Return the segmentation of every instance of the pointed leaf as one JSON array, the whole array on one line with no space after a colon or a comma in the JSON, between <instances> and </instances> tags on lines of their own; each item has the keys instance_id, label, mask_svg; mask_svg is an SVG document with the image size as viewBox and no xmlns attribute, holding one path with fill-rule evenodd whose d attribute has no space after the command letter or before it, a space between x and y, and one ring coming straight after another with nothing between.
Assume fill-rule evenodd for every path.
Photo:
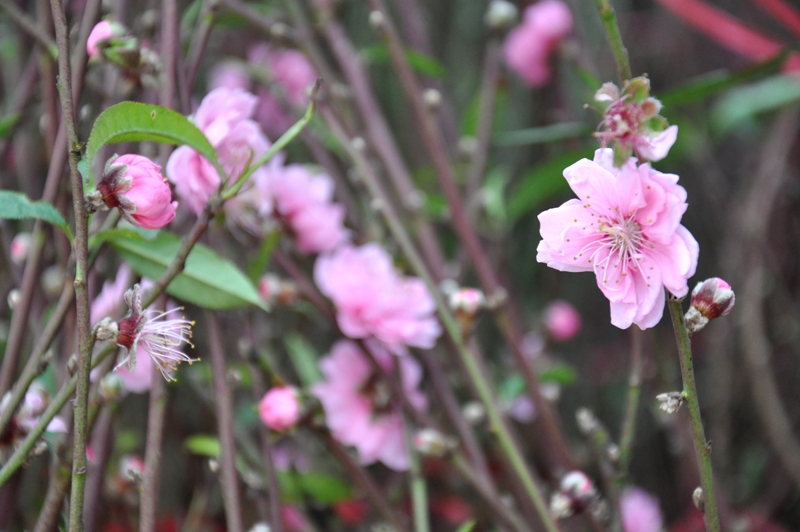
<instances>
[{"instance_id":1,"label":"pointed leaf","mask_svg":"<svg viewBox=\"0 0 800 532\"><path fill-rule=\"evenodd\" d=\"M188 145L202 155L215 166L223 179L225 175L217 159L214 148L204 134L190 121L180 113L160 106L133 102L122 102L107 109L96 120L88 141L85 158L87 164L88 184L92 184L92 163L100 148L104 145L132 141L150 141L178 145Z\"/></svg>"},{"instance_id":2,"label":"pointed leaf","mask_svg":"<svg viewBox=\"0 0 800 532\"><path fill-rule=\"evenodd\" d=\"M250 305L254 305L266 310L266 305L260 298L257 290L245 275L237 266L202 244L196 244L187 259L184 271L175 278L167 288L167 292L174 297L207 309L225 310ZM172 261L181 245L181 240L176 235L166 232L160 232L153 240L144 240L121 233L109 235L108 242L117 252L139 275L153 279L158 279Z\"/></svg>"},{"instance_id":3,"label":"pointed leaf","mask_svg":"<svg viewBox=\"0 0 800 532\"><path fill-rule=\"evenodd\" d=\"M42 201L32 202L23 193L14 191L4 190L0 190L0 218L9 219L39 219L50 223L61 230L72 240L72 235L71 231L63 217L53 205Z\"/></svg>"}]
</instances>

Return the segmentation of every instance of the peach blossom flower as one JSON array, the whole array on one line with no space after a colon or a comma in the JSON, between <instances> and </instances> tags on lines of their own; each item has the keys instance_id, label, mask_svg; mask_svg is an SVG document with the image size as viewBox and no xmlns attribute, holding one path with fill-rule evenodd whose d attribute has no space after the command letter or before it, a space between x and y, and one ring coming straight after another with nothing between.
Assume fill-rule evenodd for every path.
<instances>
[{"instance_id":1,"label":"peach blossom flower","mask_svg":"<svg viewBox=\"0 0 800 532\"><path fill-rule=\"evenodd\" d=\"M610 301L612 325L627 329L633 322L643 329L651 327L659 322L663 314L665 300L664 287L677 297L688 293L687 281L695 272L699 250L696 240L680 222L687 207L685 189L677 184L678 176L655 171L647 164L636 167L634 158L618 169L612 165L613 155L611 148L596 150L594 161L584 159L567 168L563 174L578 197L558 207L539 214L540 230L543 239L538 246L537 260L557 270L574 272L589 271L596 273L598 287Z\"/></svg>"},{"instance_id":2,"label":"peach blossom flower","mask_svg":"<svg viewBox=\"0 0 800 532\"><path fill-rule=\"evenodd\" d=\"M325 381L315 385L311 391L322 403L326 417L326 422L334 438L344 444L355 446L361 463L365 465L380 461L391 469L402 471L409 468L408 452L403 431L402 413L393 405L388 387L375 372L366 355L353 341L341 340L334 345L329 355L319 362ZM377 363L390 371L395 360L398 365L404 393L409 402L417 409L426 408L426 397L417 389L423 374L420 366L411 356L393 357L376 343L370 343L370 350Z\"/></svg>"},{"instance_id":3,"label":"peach blossom flower","mask_svg":"<svg viewBox=\"0 0 800 532\"><path fill-rule=\"evenodd\" d=\"M259 415L263 423L269 428L276 431L284 431L295 426L300 418L301 410L297 394L297 390L291 386L283 386L270 389L261 400L259 404Z\"/></svg>"},{"instance_id":4,"label":"peach blossom flower","mask_svg":"<svg viewBox=\"0 0 800 532\"><path fill-rule=\"evenodd\" d=\"M525 10L522 23L508 34L503 50L505 60L509 67L533 87L542 86L550 80L552 73L548 63L549 57L560 41L571 32L573 21L571 12L562 0L543 0L530 6Z\"/></svg>"},{"instance_id":5,"label":"peach blossom flower","mask_svg":"<svg viewBox=\"0 0 800 532\"><path fill-rule=\"evenodd\" d=\"M321 256L315 261L314 278L321 292L332 299L336 307L339 327L346 336L353 338L365 338L374 337L396 352L407 346L431 348L442 331L434 315L435 305L422 280L417 278L401 276L394 267L391 256L379 245L372 243L360 247L344 246L330 254Z\"/></svg>"},{"instance_id":6,"label":"peach blossom flower","mask_svg":"<svg viewBox=\"0 0 800 532\"><path fill-rule=\"evenodd\" d=\"M662 530L663 520L658 500L650 494L639 488L634 487L624 491L620 501L622 522L624 532L658 532Z\"/></svg>"},{"instance_id":7,"label":"peach blossom flower","mask_svg":"<svg viewBox=\"0 0 800 532\"><path fill-rule=\"evenodd\" d=\"M563 300L556 300L546 307L544 314L544 321L546 330L552 338L558 341L566 341L574 337L579 333L582 324L580 315L576 309L569 303Z\"/></svg>"}]
</instances>

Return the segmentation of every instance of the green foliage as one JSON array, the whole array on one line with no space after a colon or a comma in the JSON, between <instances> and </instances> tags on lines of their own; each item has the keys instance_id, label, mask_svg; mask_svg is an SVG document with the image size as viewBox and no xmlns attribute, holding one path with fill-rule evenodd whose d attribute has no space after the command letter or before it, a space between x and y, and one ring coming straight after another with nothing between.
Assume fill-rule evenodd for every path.
<instances>
[{"instance_id":1,"label":"green foliage","mask_svg":"<svg viewBox=\"0 0 800 532\"><path fill-rule=\"evenodd\" d=\"M187 145L199 152L216 167L222 179L225 180L225 173L218 161L213 147L204 134L184 116L177 112L160 106L133 102L122 102L107 109L96 120L90 135L84 159L86 166L82 172L89 188L93 185L91 173L93 161L99 150L103 145L125 142L148 141L179 145Z\"/></svg>"},{"instance_id":2,"label":"green foliage","mask_svg":"<svg viewBox=\"0 0 800 532\"><path fill-rule=\"evenodd\" d=\"M13 113L0 119L0 139L8 137L11 133L14 127L21 117L21 113Z\"/></svg>"},{"instance_id":3,"label":"green foliage","mask_svg":"<svg viewBox=\"0 0 800 532\"><path fill-rule=\"evenodd\" d=\"M476 520L468 520L461 524L457 530L457 532L472 532L476 524Z\"/></svg>"},{"instance_id":4,"label":"green foliage","mask_svg":"<svg viewBox=\"0 0 800 532\"><path fill-rule=\"evenodd\" d=\"M94 250L107 241L117 238L125 238L137 240L145 240L146 238L139 231L127 228L112 228L97 233L91 236L88 243L88 247L90 250Z\"/></svg>"},{"instance_id":5,"label":"green foliage","mask_svg":"<svg viewBox=\"0 0 800 532\"><path fill-rule=\"evenodd\" d=\"M531 212L556 195L568 189L568 185L563 176L563 170L570 165L585 157L592 158L594 150L589 148L575 152L570 152L553 158L529 171L511 191L507 207L508 218L513 223L524 215Z\"/></svg>"},{"instance_id":6,"label":"green foliage","mask_svg":"<svg viewBox=\"0 0 800 532\"><path fill-rule=\"evenodd\" d=\"M313 347L300 335L294 332L290 332L286 336L284 341L292 362L304 386L310 386L319 381L322 377L318 367L318 360L317 354Z\"/></svg>"},{"instance_id":7,"label":"green foliage","mask_svg":"<svg viewBox=\"0 0 800 532\"><path fill-rule=\"evenodd\" d=\"M800 101L800 82L794 74L780 74L750 85L731 90L716 103L711 114L711 122L717 132L723 134L728 132L741 124L753 119L760 114L776 110Z\"/></svg>"},{"instance_id":8,"label":"green foliage","mask_svg":"<svg viewBox=\"0 0 800 532\"><path fill-rule=\"evenodd\" d=\"M253 284L257 285L261 276L265 273L267 267L270 261L275 248L279 241L282 233L277 229L264 238L259 249L258 253L247 265L247 274Z\"/></svg>"},{"instance_id":9,"label":"green foliage","mask_svg":"<svg viewBox=\"0 0 800 532\"><path fill-rule=\"evenodd\" d=\"M32 202L23 193L14 191L4 190L0 190L0 218L7 219L37 219L45 221L53 225L65 233L70 240L74 240L71 231L63 217L53 205L42 201Z\"/></svg>"},{"instance_id":10,"label":"green foliage","mask_svg":"<svg viewBox=\"0 0 800 532\"><path fill-rule=\"evenodd\" d=\"M247 277L237 266L202 244L196 244L187 259L184 271L175 278L167 288L167 293L177 298L207 309L224 310L252 305L267 309L256 289ZM175 257L182 241L176 236L167 232L160 232L151 240L144 240L139 237L132 237L124 233L117 233L109 236L108 241L118 254L140 275L154 280L160 277Z\"/></svg>"},{"instance_id":11,"label":"green foliage","mask_svg":"<svg viewBox=\"0 0 800 532\"><path fill-rule=\"evenodd\" d=\"M406 51L406 59L413 70L420 74L432 77L439 78L443 77L446 71L443 65L431 57L416 51L410 49ZM384 45L368 47L360 51L361 58L368 63L382 64L389 62L390 58L388 50Z\"/></svg>"},{"instance_id":12,"label":"green foliage","mask_svg":"<svg viewBox=\"0 0 800 532\"><path fill-rule=\"evenodd\" d=\"M587 136L594 129L583 122L564 122L545 126L505 132L496 134L495 144L499 146L516 146L554 142L572 138Z\"/></svg>"}]
</instances>

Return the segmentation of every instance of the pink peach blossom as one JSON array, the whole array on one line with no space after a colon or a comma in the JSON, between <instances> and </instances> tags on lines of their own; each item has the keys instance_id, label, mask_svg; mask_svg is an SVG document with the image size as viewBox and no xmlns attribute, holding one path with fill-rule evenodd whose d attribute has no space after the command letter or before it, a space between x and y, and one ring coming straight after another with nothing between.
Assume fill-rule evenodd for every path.
<instances>
[{"instance_id":1,"label":"pink peach blossom","mask_svg":"<svg viewBox=\"0 0 800 532\"><path fill-rule=\"evenodd\" d=\"M252 48L248 55L248 60L255 65L266 68L269 79L277 84L282 88L289 103L295 106L303 106L307 104L308 98L307 90L316 82L317 75L313 67L304 54L300 51L289 49L275 49L267 44L263 43Z\"/></svg>"},{"instance_id":2,"label":"pink peach blossom","mask_svg":"<svg viewBox=\"0 0 800 532\"><path fill-rule=\"evenodd\" d=\"M543 86L551 79L551 69L548 63L548 59L560 40L569 34L572 29L572 15L566 4L560 0L543 0L525 9L523 21L519 26L510 32L504 44L503 51L506 64L533 87Z\"/></svg>"},{"instance_id":3,"label":"pink peach blossom","mask_svg":"<svg viewBox=\"0 0 800 532\"><path fill-rule=\"evenodd\" d=\"M595 273L598 286L610 302L612 325L627 329L633 322L643 329L655 326L662 317L665 303L664 287L677 297L688 293L687 281L695 272L699 251L697 241L679 221L687 208L685 189L677 184L678 176L654 171L648 163L637 167L633 158L619 168L613 167L613 153L611 149L596 150L594 161L584 159L567 168L563 174L578 197L558 207L539 214L541 240L536 260L558 270L572 272L591 271Z\"/></svg>"},{"instance_id":4,"label":"pink peach blossom","mask_svg":"<svg viewBox=\"0 0 800 532\"><path fill-rule=\"evenodd\" d=\"M581 317L577 310L569 303L563 300L558 300L553 302L545 309L544 316L545 327L552 338L558 341L565 341L570 339L577 335L581 328Z\"/></svg>"},{"instance_id":5,"label":"pink peach blossom","mask_svg":"<svg viewBox=\"0 0 800 532\"><path fill-rule=\"evenodd\" d=\"M121 310L124 306L124 294L133 278L133 272L127 264L123 263L119 268L113 281L109 280L104 283L100 292L91 303L90 310L90 320L91 324L95 324L106 317L116 318L122 314Z\"/></svg>"},{"instance_id":6,"label":"pink peach blossom","mask_svg":"<svg viewBox=\"0 0 800 532\"><path fill-rule=\"evenodd\" d=\"M313 386L312 392L322 403L326 417L326 422L333 436L342 443L356 447L361 463L365 465L380 461L390 468L399 471L408 469L409 465L401 412L393 405L388 387L374 371L365 353L353 341L341 340L334 345L329 355L320 360L320 368L326 380ZM427 398L417 389L423 374L420 366L411 356L393 357L376 343L370 343L370 352L377 362L390 372L394 361L399 364L400 376L406 398L416 409L425 409Z\"/></svg>"},{"instance_id":7,"label":"pink peach blossom","mask_svg":"<svg viewBox=\"0 0 800 532\"><path fill-rule=\"evenodd\" d=\"M132 393L143 393L151 389L153 376L153 361L148 355L143 346L137 346L136 365L131 369L123 365L114 370L119 376L126 391Z\"/></svg>"},{"instance_id":8,"label":"pink peach blossom","mask_svg":"<svg viewBox=\"0 0 800 532\"><path fill-rule=\"evenodd\" d=\"M620 501L622 522L624 532L658 532L662 530L663 524L663 520L658 500L650 494L639 488L634 487L626 490L623 494Z\"/></svg>"},{"instance_id":9,"label":"pink peach blossom","mask_svg":"<svg viewBox=\"0 0 800 532\"><path fill-rule=\"evenodd\" d=\"M104 20L97 23L89 34L86 45L88 56L91 58L95 57L101 52L97 44L101 41L109 39L115 36L115 31L112 25L109 21Z\"/></svg>"},{"instance_id":10,"label":"pink peach blossom","mask_svg":"<svg viewBox=\"0 0 800 532\"><path fill-rule=\"evenodd\" d=\"M401 276L393 266L391 257L382 247L373 243L359 247L343 246L332 253L318 257L315 265L314 278L322 293L331 298L336 306L338 326L347 337L362 338L375 337L395 352L405 346L431 348L442 331L434 315L435 304L421 279Z\"/></svg>"},{"instance_id":11,"label":"pink peach blossom","mask_svg":"<svg viewBox=\"0 0 800 532\"><path fill-rule=\"evenodd\" d=\"M223 87L219 87L208 93L203 99L194 116L194 123L206 136L213 146L217 147L223 138L225 138L234 127L251 116L257 102L256 98L250 93L242 89L230 89Z\"/></svg>"},{"instance_id":12,"label":"pink peach blossom","mask_svg":"<svg viewBox=\"0 0 800 532\"><path fill-rule=\"evenodd\" d=\"M275 212L289 224L297 239L298 249L304 253L316 253L333 250L350 237L343 225L345 214L344 207L331 202L333 191L333 180L325 174L314 175L305 165L290 165L281 168L274 167L264 182L269 191L264 194L270 197L274 203Z\"/></svg>"},{"instance_id":13,"label":"pink peach blossom","mask_svg":"<svg viewBox=\"0 0 800 532\"><path fill-rule=\"evenodd\" d=\"M300 418L301 410L296 388L289 386L282 386L270 389L261 400L259 404L259 415L263 423L269 428L276 431L284 431L295 426Z\"/></svg>"},{"instance_id":14,"label":"pink peach blossom","mask_svg":"<svg viewBox=\"0 0 800 532\"><path fill-rule=\"evenodd\" d=\"M231 90L240 89L248 92L250 85L250 79L246 68L240 63L236 61L225 61L216 65L210 72L208 84L210 89L216 89L222 87Z\"/></svg>"},{"instance_id":15,"label":"pink peach blossom","mask_svg":"<svg viewBox=\"0 0 800 532\"><path fill-rule=\"evenodd\" d=\"M108 208L117 207L124 218L134 224L147 229L158 229L165 226L174 219L178 203L172 201L172 193L161 174L161 167L144 156L127 154L110 159L106 165L103 177L97 185L97 192L101 195L102 203ZM101 203L92 198L96 206Z\"/></svg>"}]
</instances>

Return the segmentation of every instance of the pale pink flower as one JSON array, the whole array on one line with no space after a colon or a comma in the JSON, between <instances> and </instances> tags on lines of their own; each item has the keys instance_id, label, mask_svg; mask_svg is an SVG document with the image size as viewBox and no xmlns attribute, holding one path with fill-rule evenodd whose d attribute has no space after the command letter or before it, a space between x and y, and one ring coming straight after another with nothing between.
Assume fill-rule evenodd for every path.
<instances>
[{"instance_id":1,"label":"pale pink flower","mask_svg":"<svg viewBox=\"0 0 800 532\"><path fill-rule=\"evenodd\" d=\"M625 490L620 500L622 524L624 532L658 532L662 530L663 524L663 520L658 500L644 490L635 487Z\"/></svg>"},{"instance_id":2,"label":"pale pink flower","mask_svg":"<svg viewBox=\"0 0 800 532\"><path fill-rule=\"evenodd\" d=\"M137 350L136 363L132 370L125 366L116 367L115 371L122 381L123 386L126 391L132 393L143 393L151 389L153 377L153 361L145 350L143 345L138 345Z\"/></svg>"},{"instance_id":3,"label":"pale pink flower","mask_svg":"<svg viewBox=\"0 0 800 532\"><path fill-rule=\"evenodd\" d=\"M332 202L334 183L329 176L322 174L314 175L305 165L289 165L284 167L272 167L268 177L263 182L267 189L264 194L273 200L275 213L286 221L296 237L298 249L303 253L316 253L333 250L350 237L343 225L345 214L344 207Z\"/></svg>"},{"instance_id":4,"label":"pale pink flower","mask_svg":"<svg viewBox=\"0 0 800 532\"><path fill-rule=\"evenodd\" d=\"M225 61L216 65L210 72L208 85L211 90L223 87L229 90L241 89L247 91L250 86L250 79L246 68L240 63L236 61Z\"/></svg>"},{"instance_id":5,"label":"pale pink flower","mask_svg":"<svg viewBox=\"0 0 800 532\"><path fill-rule=\"evenodd\" d=\"M576 336L580 330L582 325L580 314L569 302L562 300L553 301L545 310L544 315L544 321L545 327L552 338L558 341L566 341Z\"/></svg>"},{"instance_id":6,"label":"pale pink flower","mask_svg":"<svg viewBox=\"0 0 800 532\"><path fill-rule=\"evenodd\" d=\"M297 389L291 386L274 387L268 391L261 400L259 404L259 415L263 423L269 428L276 431L284 431L295 426L300 418L301 414L301 409Z\"/></svg>"},{"instance_id":7,"label":"pale pink flower","mask_svg":"<svg viewBox=\"0 0 800 532\"><path fill-rule=\"evenodd\" d=\"M106 317L115 318L121 314L121 310L124 295L133 278L133 272L127 264L123 263L119 268L114 281L108 280L104 283L100 292L91 303L90 310L90 323L95 324Z\"/></svg>"},{"instance_id":8,"label":"pale pink flower","mask_svg":"<svg viewBox=\"0 0 800 532\"><path fill-rule=\"evenodd\" d=\"M191 328L195 323L182 318L178 319L162 319L175 312L182 311L182 308L175 308L161 313L148 309L142 309L140 284L136 285L126 292L124 298L129 308L128 315L117 322L118 334L115 342L126 350L126 356L123 362L130 371L134 371L140 347L151 358L167 381L174 381L173 372L181 362L192 363L197 360L191 358L180 349L191 339Z\"/></svg>"},{"instance_id":9,"label":"pale pink flower","mask_svg":"<svg viewBox=\"0 0 800 532\"><path fill-rule=\"evenodd\" d=\"M530 6L525 10L523 21L519 26L510 32L504 44L503 50L506 64L533 87L542 86L550 80L552 74L548 61L550 56L560 40L567 36L572 30L572 15L566 4L560 0L543 0Z\"/></svg>"},{"instance_id":10,"label":"pale pink flower","mask_svg":"<svg viewBox=\"0 0 800 532\"><path fill-rule=\"evenodd\" d=\"M265 132L273 138L277 138L289 129L292 124L292 117L281 105L277 98L266 88L259 87L254 91L259 100L254 113L254 118L261 126Z\"/></svg>"},{"instance_id":11,"label":"pale pink flower","mask_svg":"<svg viewBox=\"0 0 800 532\"><path fill-rule=\"evenodd\" d=\"M242 89L230 89L223 87L219 87L208 93L203 99L194 116L194 123L206 136L214 147L217 147L237 124L250 118L257 102L256 98L250 93Z\"/></svg>"},{"instance_id":12,"label":"pale pink flower","mask_svg":"<svg viewBox=\"0 0 800 532\"><path fill-rule=\"evenodd\" d=\"M574 272L594 271L600 289L610 302L612 325L627 329L633 322L643 329L654 326L662 318L665 300L664 287L677 297L688 293L687 279L695 273L699 250L696 240L679 222L687 207L685 189L677 184L678 176L655 171L647 163L637 167L633 158L619 168L612 166L613 154L611 149L596 150L594 161L584 159L567 168L563 174L578 198L570 200L560 207L539 214L541 240L536 259L555 269Z\"/></svg>"},{"instance_id":13,"label":"pale pink flower","mask_svg":"<svg viewBox=\"0 0 800 532\"><path fill-rule=\"evenodd\" d=\"M316 83L317 75L313 67L304 54L300 51L289 49L275 49L267 44L263 43L252 48L248 55L248 60L255 65L265 68L269 79L281 87L289 103L295 106L305 106L308 101L308 89Z\"/></svg>"},{"instance_id":14,"label":"pale pink flower","mask_svg":"<svg viewBox=\"0 0 800 532\"><path fill-rule=\"evenodd\" d=\"M41 416L49 404L50 400L49 394L41 384L34 382L29 388L6 430L0 437L0 447L10 443L15 444L19 442L38 425ZM55 416L48 424L45 430L49 432L66 432L68 428L62 418ZM8 408L12 393L7 392L0 403L0 413Z\"/></svg>"},{"instance_id":15,"label":"pale pink flower","mask_svg":"<svg viewBox=\"0 0 800 532\"><path fill-rule=\"evenodd\" d=\"M326 380L313 386L312 392L321 402L326 415L326 423L335 439L344 444L354 446L358 452L360 462L365 465L380 461L390 468L399 471L409 468L408 451L404 437L402 414L393 403L388 385L381 381L364 352L353 341L341 340L334 345L329 355L320 360L320 368ZM371 353L375 360L389 372L394 362L399 364L400 376L405 397L416 409L426 408L426 397L417 389L423 374L420 366L411 356L395 357L376 344L370 344Z\"/></svg>"},{"instance_id":16,"label":"pale pink flower","mask_svg":"<svg viewBox=\"0 0 800 532\"><path fill-rule=\"evenodd\" d=\"M25 232L20 232L13 239L10 248L10 252L9 252L11 260L14 264L21 265L24 263L27 258L31 246L32 240L31 233Z\"/></svg>"},{"instance_id":17,"label":"pale pink flower","mask_svg":"<svg viewBox=\"0 0 800 532\"><path fill-rule=\"evenodd\" d=\"M113 157L107 162L102 179L97 185L97 191L88 197L95 208L118 208L122 216L131 223L147 229L157 229L165 226L174 218L178 203L172 201L172 193L160 172L162 168L144 156L129 154Z\"/></svg>"},{"instance_id":18,"label":"pale pink flower","mask_svg":"<svg viewBox=\"0 0 800 532\"><path fill-rule=\"evenodd\" d=\"M315 265L314 278L322 293L332 299L336 307L339 327L346 336L353 338L375 337L395 352L404 346L431 348L442 331L434 315L435 304L422 279L401 276L394 267L391 256L379 245L372 243L360 247L344 246L330 254L318 257Z\"/></svg>"},{"instance_id":19,"label":"pale pink flower","mask_svg":"<svg viewBox=\"0 0 800 532\"><path fill-rule=\"evenodd\" d=\"M91 58L95 57L100 53L100 49L98 45L100 42L110 39L116 35L115 29L109 21L104 20L97 23L89 34L86 45L88 56Z\"/></svg>"}]
</instances>

